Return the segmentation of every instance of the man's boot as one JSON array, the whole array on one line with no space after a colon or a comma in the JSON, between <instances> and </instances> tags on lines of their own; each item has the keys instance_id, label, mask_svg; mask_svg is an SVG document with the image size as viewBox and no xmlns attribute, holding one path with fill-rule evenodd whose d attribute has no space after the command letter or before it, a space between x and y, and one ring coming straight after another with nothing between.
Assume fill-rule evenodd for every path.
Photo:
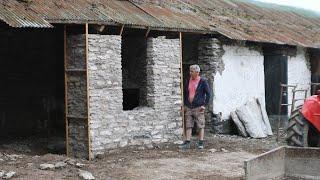
<instances>
[{"instance_id":1,"label":"man's boot","mask_svg":"<svg viewBox=\"0 0 320 180\"><path fill-rule=\"evenodd\" d=\"M199 140L196 144L198 149L204 149L204 141L203 140Z\"/></svg>"},{"instance_id":2,"label":"man's boot","mask_svg":"<svg viewBox=\"0 0 320 180\"><path fill-rule=\"evenodd\" d=\"M179 146L179 149L190 149L190 141L184 141L184 143Z\"/></svg>"}]
</instances>

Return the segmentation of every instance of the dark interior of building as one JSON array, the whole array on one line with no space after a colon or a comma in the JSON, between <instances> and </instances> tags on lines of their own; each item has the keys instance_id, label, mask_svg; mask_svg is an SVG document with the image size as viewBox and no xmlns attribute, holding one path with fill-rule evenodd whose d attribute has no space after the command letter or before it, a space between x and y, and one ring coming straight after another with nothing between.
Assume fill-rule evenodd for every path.
<instances>
[{"instance_id":1,"label":"dark interior of building","mask_svg":"<svg viewBox=\"0 0 320 180\"><path fill-rule=\"evenodd\" d=\"M50 147L49 139L60 138L63 142L65 138L64 101L64 45L63 26L58 25L51 29L28 29L10 28L5 24L0 24L0 80L1 84L0 93L0 136L2 144L10 143L10 140L26 140L34 142L37 141L41 147Z\"/></svg>"},{"instance_id":2,"label":"dark interior of building","mask_svg":"<svg viewBox=\"0 0 320 180\"><path fill-rule=\"evenodd\" d=\"M147 42L146 38L142 36L133 36L127 35L122 37L122 50L121 54L122 58L122 74L123 82L122 80L123 94L123 110L131 110L139 106L148 106L147 99L147 63L146 58Z\"/></svg>"},{"instance_id":3,"label":"dark interior of building","mask_svg":"<svg viewBox=\"0 0 320 180\"><path fill-rule=\"evenodd\" d=\"M312 49L309 52L310 57L311 71L311 80L312 84L311 89L311 94L314 95L316 91L320 89L320 50Z\"/></svg>"}]
</instances>

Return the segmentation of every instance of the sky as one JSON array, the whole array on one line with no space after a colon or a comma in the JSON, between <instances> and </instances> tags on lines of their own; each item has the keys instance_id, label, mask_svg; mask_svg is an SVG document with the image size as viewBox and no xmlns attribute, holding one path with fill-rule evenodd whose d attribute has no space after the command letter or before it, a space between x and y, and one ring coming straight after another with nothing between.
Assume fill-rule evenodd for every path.
<instances>
[{"instance_id":1,"label":"sky","mask_svg":"<svg viewBox=\"0 0 320 180\"><path fill-rule=\"evenodd\" d=\"M284 5L291 6L293 6L310 10L317 11L315 12L320 12L320 0L255 0L258 1L272 3Z\"/></svg>"}]
</instances>

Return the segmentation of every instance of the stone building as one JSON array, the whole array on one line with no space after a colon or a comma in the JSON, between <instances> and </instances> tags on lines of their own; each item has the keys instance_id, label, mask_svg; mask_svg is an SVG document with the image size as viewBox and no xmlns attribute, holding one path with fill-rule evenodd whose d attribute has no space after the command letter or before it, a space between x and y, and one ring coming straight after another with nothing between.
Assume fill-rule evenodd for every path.
<instances>
[{"instance_id":1,"label":"stone building","mask_svg":"<svg viewBox=\"0 0 320 180\"><path fill-rule=\"evenodd\" d=\"M25 1L13 0L0 3L0 60L1 80L5 87L0 89L0 121L1 137L16 136L40 136L48 138L58 136L66 141L66 153L70 156L92 158L111 149L133 146L142 146L149 148L161 143L171 143L181 138L183 131L182 105L183 83L188 77L188 66L195 63L200 64L203 76L208 79L214 95L207 110L207 122L210 127L212 114L222 113L222 119L228 119L230 113L254 96L264 99L269 116L277 115L277 106L280 97L279 84L297 84L302 87L310 87L311 82L317 82L319 74L320 46L320 16L311 12L304 12L298 9L288 10L283 7L248 1L221 0L183 1L155 1L151 0L137 1L100 0L96 1L43 1L31 0ZM292 95L289 91L284 98L289 104ZM281 113L289 113L287 108Z\"/></svg>"}]
</instances>

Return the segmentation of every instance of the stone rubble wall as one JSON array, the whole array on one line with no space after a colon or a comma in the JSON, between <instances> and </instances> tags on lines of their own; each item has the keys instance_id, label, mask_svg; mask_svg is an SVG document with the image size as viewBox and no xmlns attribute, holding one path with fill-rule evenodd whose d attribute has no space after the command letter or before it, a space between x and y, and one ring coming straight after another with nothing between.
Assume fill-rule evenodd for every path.
<instances>
[{"instance_id":1,"label":"stone rubble wall","mask_svg":"<svg viewBox=\"0 0 320 180\"><path fill-rule=\"evenodd\" d=\"M111 35L89 35L88 69L89 73L89 103L90 125L91 149L93 156L103 153L107 150L121 147L138 145L149 148L158 143L171 142L179 139L182 133L182 119L180 113L181 102L180 85L180 75L179 71L180 65L180 47L178 39L150 38L147 41L147 97L148 105L139 107L129 111L122 111L122 81L121 58L121 36Z\"/></svg>"},{"instance_id":2,"label":"stone rubble wall","mask_svg":"<svg viewBox=\"0 0 320 180\"><path fill-rule=\"evenodd\" d=\"M86 40L85 35L68 35L67 38L66 61L66 69L67 77L66 81L67 85L67 111L68 133L68 141L69 145L68 151L70 156L82 158L88 158L89 147L88 132L88 125L87 118L88 120L87 93L87 78L85 72L86 67L85 40ZM83 70L79 72L78 70Z\"/></svg>"},{"instance_id":3,"label":"stone rubble wall","mask_svg":"<svg viewBox=\"0 0 320 180\"><path fill-rule=\"evenodd\" d=\"M198 48L199 52L198 57L198 62L201 69L201 76L206 78L210 87L212 96L210 101L209 106L206 111L206 122L207 128L211 127L212 120L213 104L213 99L215 95L213 90L214 86L214 77L218 72L221 74L225 67L224 62L223 64L222 58L224 51L221 44L219 40L215 38L202 38L199 40L199 44Z\"/></svg>"}]
</instances>

